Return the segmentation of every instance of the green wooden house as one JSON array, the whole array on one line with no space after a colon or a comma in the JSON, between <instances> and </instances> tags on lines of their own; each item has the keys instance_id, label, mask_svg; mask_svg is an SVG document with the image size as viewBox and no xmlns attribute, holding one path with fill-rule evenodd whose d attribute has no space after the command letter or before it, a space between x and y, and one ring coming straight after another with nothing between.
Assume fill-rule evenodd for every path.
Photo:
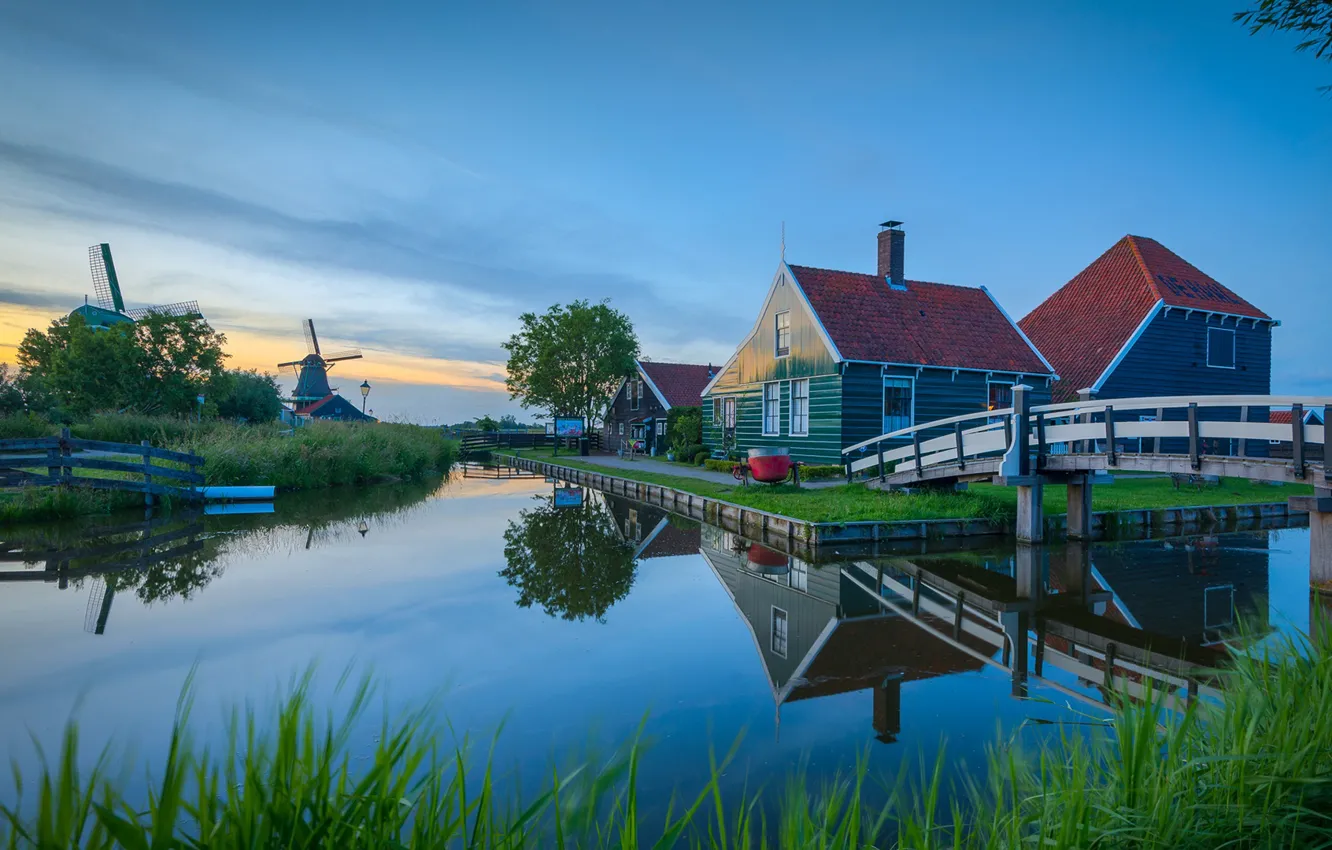
<instances>
[{"instance_id":1,"label":"green wooden house","mask_svg":"<svg viewBox=\"0 0 1332 850\"><path fill-rule=\"evenodd\" d=\"M878 274L866 274L805 267L781 262L752 330L703 391L704 443L716 453L740 453L757 446L789 447L793 458L812 463L843 463L842 449L882 434L941 418L1008 407L1015 383L1032 385L1037 403L1048 400L1054 370L984 287L976 288L906 280L904 273L904 233L897 222L886 222L878 235Z\"/></svg>"}]
</instances>

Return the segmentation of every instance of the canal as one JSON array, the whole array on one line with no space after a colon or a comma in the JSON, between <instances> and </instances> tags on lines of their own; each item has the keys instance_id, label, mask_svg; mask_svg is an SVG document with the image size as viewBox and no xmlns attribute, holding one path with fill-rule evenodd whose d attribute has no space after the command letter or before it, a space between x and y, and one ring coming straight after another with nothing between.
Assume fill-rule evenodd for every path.
<instances>
[{"instance_id":1,"label":"canal","mask_svg":"<svg viewBox=\"0 0 1332 850\"><path fill-rule=\"evenodd\" d=\"M739 740L727 781L733 788L778 783L799 766L818 778L867 755L873 770L892 781L945 743L951 775L975 773L996 737L1050 735L1051 721L1096 722L1107 686L1163 687L1181 701L1208 690L1204 667L1229 645L1243 647L1309 627L1308 532L1302 528L1217 531L1174 538L1023 549L997 541L913 543L895 550L826 552L806 561L647 505L513 471L468 467L435 484L291 496L269 513L129 519L0 531L0 654L0 749L28 770L35 764L31 735L53 749L68 718L78 718L89 763L105 743L141 764L161 758L182 683L194 670L194 730L205 743L223 741L226 709L248 702L262 711L286 682L317 663L316 694L333 702L335 681L346 668L374 674L390 714L434 701L434 717L485 748L502 725L495 751L503 782L541 780L554 762L568 767L589 753L605 757L641 728L648 745L640 796L692 793L707 776L709 747L724 752ZM6 770L0 796L15 791Z\"/></svg>"}]
</instances>

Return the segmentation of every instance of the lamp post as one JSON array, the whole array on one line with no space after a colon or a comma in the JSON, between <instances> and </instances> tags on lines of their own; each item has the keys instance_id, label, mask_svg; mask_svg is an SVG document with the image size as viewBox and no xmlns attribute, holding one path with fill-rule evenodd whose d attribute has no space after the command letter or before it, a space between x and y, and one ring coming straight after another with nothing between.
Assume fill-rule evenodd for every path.
<instances>
[{"instance_id":1,"label":"lamp post","mask_svg":"<svg viewBox=\"0 0 1332 850\"><path fill-rule=\"evenodd\" d=\"M363 399L362 406L362 413L365 413L366 400L371 389L371 386L366 379L360 386L360 391Z\"/></svg>"}]
</instances>

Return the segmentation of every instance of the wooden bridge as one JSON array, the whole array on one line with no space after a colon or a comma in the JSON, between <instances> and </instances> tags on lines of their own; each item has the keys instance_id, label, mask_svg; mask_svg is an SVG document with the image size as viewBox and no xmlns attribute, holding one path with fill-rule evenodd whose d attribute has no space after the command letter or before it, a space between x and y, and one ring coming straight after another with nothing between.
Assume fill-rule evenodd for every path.
<instances>
[{"instance_id":1,"label":"wooden bridge","mask_svg":"<svg viewBox=\"0 0 1332 850\"><path fill-rule=\"evenodd\" d=\"M1290 498L1291 507L1309 512L1312 537L1311 581L1332 584L1332 470L1325 461L1326 427L1305 422L1305 411L1317 409L1326 423L1332 414L1332 397L1274 396L1192 396L1124 398L1032 405L1029 386L1015 386L1011 408L946 418L880 435L843 450L848 481L858 473L869 477L870 487L947 486L969 481L986 481L1018 487L1017 538L1036 543L1043 537L1042 488L1048 481L1068 484L1068 537L1085 540L1091 533L1092 480L1095 473L1118 470L1196 476L1205 475L1313 485L1314 496ZM1292 409L1289 424L1266 421L1271 407ZM1279 445L1289 457L1271 457L1269 450Z\"/></svg>"},{"instance_id":2,"label":"wooden bridge","mask_svg":"<svg viewBox=\"0 0 1332 850\"><path fill-rule=\"evenodd\" d=\"M146 504L163 495L192 501L202 499L201 489L205 479L201 470L205 459L198 455L152 447L148 441L132 444L72 438L67 427L59 437L0 440L0 486L74 486L93 489L143 492ZM83 470L85 474L76 474L74 470ZM97 473L115 473L110 476Z\"/></svg>"}]
</instances>

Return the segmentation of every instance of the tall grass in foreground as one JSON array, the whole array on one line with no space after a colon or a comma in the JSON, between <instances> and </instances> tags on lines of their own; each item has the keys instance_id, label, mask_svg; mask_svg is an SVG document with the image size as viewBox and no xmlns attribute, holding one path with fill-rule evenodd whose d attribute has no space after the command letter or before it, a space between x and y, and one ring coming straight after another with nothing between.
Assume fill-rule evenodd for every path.
<instances>
[{"instance_id":1,"label":"tall grass in foreground","mask_svg":"<svg viewBox=\"0 0 1332 850\"><path fill-rule=\"evenodd\" d=\"M1120 702L1105 733L1081 738L1071 733L1027 756L1014 746L995 746L989 772L945 812L940 804L945 761L941 753L920 789L897 788L883 808L868 805L866 762L815 790L797 775L775 799L777 814L769 820L766 791L724 796L720 779L731 757L712 761L712 779L695 794L674 801L663 821L648 825L636 785L643 753L635 742L609 762L551 774L544 790L530 799L498 794L493 758L473 763L465 745L443 748L429 723L429 707L382 726L372 754L363 761L350 754L352 731L364 713L372 690L363 682L342 720L320 719L309 697L308 676L289 693L272 728L253 712L234 715L224 756L193 746L187 731L188 685L171 735L170 750L143 811L130 806L109 780L109 755L88 775L79 774L77 729L69 726L56 765L45 764L30 787L37 798L29 808L0 806L0 839L7 848L316 847L382 848L657 847L1121 847L1173 848L1330 846L1332 837L1332 644L1288 640L1279 655L1241 659L1225 677L1222 701L1169 716L1157 705Z\"/></svg>"}]
</instances>

